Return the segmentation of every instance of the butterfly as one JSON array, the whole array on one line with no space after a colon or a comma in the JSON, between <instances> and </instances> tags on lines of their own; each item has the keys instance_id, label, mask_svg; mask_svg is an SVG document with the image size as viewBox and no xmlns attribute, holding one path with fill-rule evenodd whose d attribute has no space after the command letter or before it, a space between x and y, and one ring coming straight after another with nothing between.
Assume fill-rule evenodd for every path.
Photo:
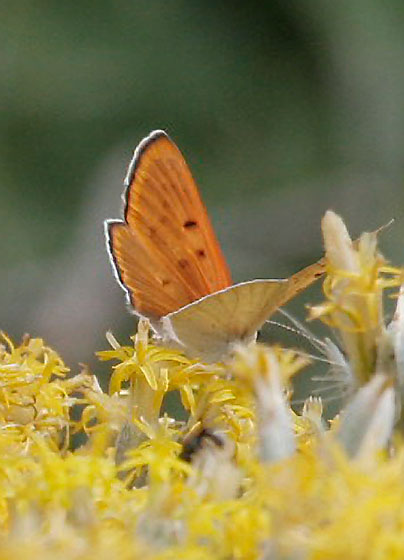
<instances>
[{"instance_id":1,"label":"butterfly","mask_svg":"<svg viewBox=\"0 0 404 560\"><path fill-rule=\"evenodd\" d=\"M187 354L209 361L220 361L230 354L234 345L240 342L250 343L256 339L257 332L273 313L307 287L325 272L325 258L320 260L286 279L261 279L233 284L229 269L190 170L180 150L163 130L155 130L140 142L129 166L125 182L123 219L105 221L106 243L115 276L126 293L127 301L136 314L149 320L153 329L163 342L184 349Z\"/></svg>"}]
</instances>

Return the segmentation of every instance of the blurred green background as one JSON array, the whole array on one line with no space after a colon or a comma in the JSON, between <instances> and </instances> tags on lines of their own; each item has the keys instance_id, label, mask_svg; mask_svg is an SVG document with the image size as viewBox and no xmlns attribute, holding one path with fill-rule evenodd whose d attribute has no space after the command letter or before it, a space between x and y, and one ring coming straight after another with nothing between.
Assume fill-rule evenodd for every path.
<instances>
[{"instance_id":1,"label":"blurred green background","mask_svg":"<svg viewBox=\"0 0 404 560\"><path fill-rule=\"evenodd\" d=\"M176 0L65 2L21 0L1 6L1 35L0 256L1 327L17 339L25 332L44 337L74 367L79 362L94 364L93 351L106 347L105 332L110 328L123 341L134 331L134 320L125 310L123 291L115 284L104 247L103 219L120 216L122 183L134 146L154 128L164 128L179 145L194 172L236 280L264 277L284 277L321 255L320 218L329 206L343 215L354 236L396 218L395 226L381 239L385 255L403 265L404 201L404 7L401 1L322 0L225 2L195 2ZM319 299L313 290L290 306L299 317L305 316L304 302Z\"/></svg>"}]
</instances>

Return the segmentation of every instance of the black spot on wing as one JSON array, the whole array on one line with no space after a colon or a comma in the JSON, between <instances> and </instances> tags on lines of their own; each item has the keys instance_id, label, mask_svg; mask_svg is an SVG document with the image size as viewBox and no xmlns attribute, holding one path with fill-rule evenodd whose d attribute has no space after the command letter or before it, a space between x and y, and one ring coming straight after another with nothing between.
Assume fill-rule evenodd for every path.
<instances>
[{"instance_id":1,"label":"black spot on wing","mask_svg":"<svg viewBox=\"0 0 404 560\"><path fill-rule=\"evenodd\" d=\"M187 229L193 229L197 227L197 222L193 220L189 220L185 222L184 221L183 227Z\"/></svg>"},{"instance_id":2,"label":"black spot on wing","mask_svg":"<svg viewBox=\"0 0 404 560\"><path fill-rule=\"evenodd\" d=\"M187 259L183 258L178 260L178 265L183 269L184 269L189 266L189 263Z\"/></svg>"}]
</instances>

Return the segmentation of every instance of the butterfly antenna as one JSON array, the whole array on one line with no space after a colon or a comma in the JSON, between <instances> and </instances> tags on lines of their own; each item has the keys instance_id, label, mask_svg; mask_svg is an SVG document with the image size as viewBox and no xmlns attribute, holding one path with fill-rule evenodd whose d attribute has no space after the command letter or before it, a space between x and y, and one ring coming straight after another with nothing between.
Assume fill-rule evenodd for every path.
<instances>
[{"instance_id":1,"label":"butterfly antenna","mask_svg":"<svg viewBox=\"0 0 404 560\"><path fill-rule=\"evenodd\" d=\"M277 311L284 315L292 324L293 326L288 325L275 321L271 320L267 320L266 322L280 327L290 332L292 332L304 338L316 349L322 354L326 354L325 349L325 343L318 338L306 327L297 319L283 309L278 309Z\"/></svg>"},{"instance_id":2,"label":"butterfly antenna","mask_svg":"<svg viewBox=\"0 0 404 560\"><path fill-rule=\"evenodd\" d=\"M318 350L323 354L325 353L326 344L319 338L314 335L307 326L306 326L300 321L287 311L281 308L277 310L288 319L296 328L312 345L314 347Z\"/></svg>"},{"instance_id":3,"label":"butterfly antenna","mask_svg":"<svg viewBox=\"0 0 404 560\"><path fill-rule=\"evenodd\" d=\"M320 380L326 383L326 384L320 387L313 387L310 391L311 396L319 397L325 402L331 401L344 398L349 394L349 389L342 380L331 379L330 381L326 376ZM302 399L291 400L291 403L298 404L305 401L307 397ZM318 381L321 379L318 377L311 377L311 381Z\"/></svg>"},{"instance_id":4,"label":"butterfly antenna","mask_svg":"<svg viewBox=\"0 0 404 560\"><path fill-rule=\"evenodd\" d=\"M293 352L297 355L308 358L314 361L325 363L328 365L333 366L339 366L338 362L334 362L327 358L306 352L297 350L293 347Z\"/></svg>"},{"instance_id":5,"label":"butterfly antenna","mask_svg":"<svg viewBox=\"0 0 404 560\"><path fill-rule=\"evenodd\" d=\"M336 389L341 389L342 384L340 381L339 383L335 382L336 383L330 383L325 386L313 388L310 392L314 395L318 395L327 392L333 391Z\"/></svg>"},{"instance_id":6,"label":"butterfly antenna","mask_svg":"<svg viewBox=\"0 0 404 560\"><path fill-rule=\"evenodd\" d=\"M279 327L289 332L291 332L307 340L312 344L312 339L306 334L295 328L280 322L273 320L267 320L266 323ZM328 363L331 363L328 359L313 355L305 352L301 352L302 355L307 356L314 359ZM295 352L298 353L300 352Z\"/></svg>"},{"instance_id":7,"label":"butterfly antenna","mask_svg":"<svg viewBox=\"0 0 404 560\"><path fill-rule=\"evenodd\" d=\"M303 337L307 338L306 335L302 335L302 333L298 330L295 328L280 322L273 320L266 320L265 322L272 325L277 326L289 332L291 332L300 336L305 336Z\"/></svg>"},{"instance_id":8,"label":"butterfly antenna","mask_svg":"<svg viewBox=\"0 0 404 560\"><path fill-rule=\"evenodd\" d=\"M295 334L302 337L307 340L326 357L319 356L308 352L300 351L294 349L294 352L298 355L309 358L314 361L325 363L331 366L337 367L340 365L328 357L325 349L326 345L322 341L318 339L308 331L307 333L302 325L303 333L301 328L295 328L289 325L273 320L267 320L266 323L279 327L287 331ZM313 343L313 339L316 340L320 348L319 348Z\"/></svg>"},{"instance_id":9,"label":"butterfly antenna","mask_svg":"<svg viewBox=\"0 0 404 560\"><path fill-rule=\"evenodd\" d=\"M338 347L328 338L323 341L317 337L305 326L297 319L283 309L278 309L292 324L293 326L288 325L272 320L266 322L282 328L289 332L295 333L308 341L314 349L318 350L321 356L314 355L303 351L301 352L294 350L298 354L316 361L325 363L329 366L329 370L325 375L311 377L312 381L321 382L322 386L314 389L312 393L316 395L320 395L325 402L341 400L347 393L347 388L350 384L347 378L347 367L343 358L343 355L332 351L334 347L338 351ZM290 404L298 404L304 403L306 399L292 400Z\"/></svg>"}]
</instances>

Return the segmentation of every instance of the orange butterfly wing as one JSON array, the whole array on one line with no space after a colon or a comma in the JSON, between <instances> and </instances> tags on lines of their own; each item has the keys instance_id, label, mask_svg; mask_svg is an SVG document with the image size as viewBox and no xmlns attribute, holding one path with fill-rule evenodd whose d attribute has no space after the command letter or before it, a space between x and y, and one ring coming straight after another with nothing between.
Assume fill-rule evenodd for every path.
<instances>
[{"instance_id":1,"label":"orange butterfly wing","mask_svg":"<svg viewBox=\"0 0 404 560\"><path fill-rule=\"evenodd\" d=\"M154 131L138 145L129 168L126 181L124 220L106 222L107 243L116 274L136 312L152 319L157 319L209 294L225 288L232 284L230 273L192 175L179 149L163 131Z\"/></svg>"}]
</instances>

